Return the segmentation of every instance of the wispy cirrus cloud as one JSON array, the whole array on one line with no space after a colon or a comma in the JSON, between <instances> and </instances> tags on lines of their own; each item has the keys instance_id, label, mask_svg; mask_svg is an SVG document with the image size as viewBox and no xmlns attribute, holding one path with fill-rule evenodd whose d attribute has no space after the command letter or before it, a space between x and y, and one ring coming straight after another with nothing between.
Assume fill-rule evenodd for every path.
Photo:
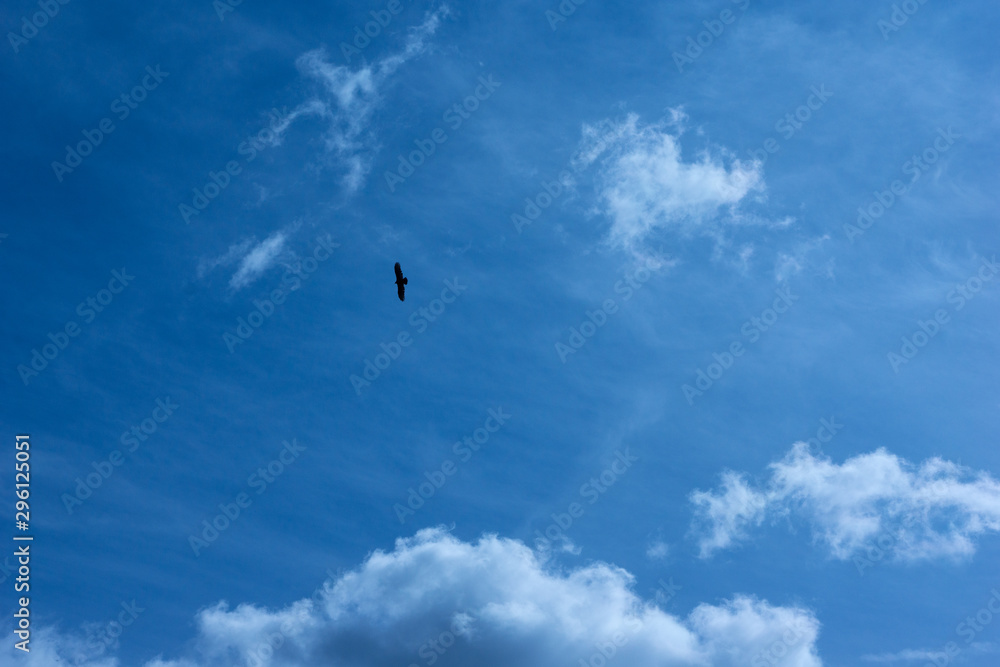
<instances>
[{"instance_id":1,"label":"wispy cirrus cloud","mask_svg":"<svg viewBox=\"0 0 1000 667\"><path fill-rule=\"evenodd\" d=\"M784 283L790 278L798 274L809 265L809 254L822 248L824 244L830 240L830 235L823 236L801 242L787 252L779 251L775 262L774 276L777 282ZM828 277L832 277L833 269L832 260L827 260L824 271Z\"/></svg>"},{"instance_id":2,"label":"wispy cirrus cloud","mask_svg":"<svg viewBox=\"0 0 1000 667\"><path fill-rule=\"evenodd\" d=\"M914 662L918 661L933 662L943 658L948 661L948 655L942 651L924 650L915 650L911 649L894 653L872 654L862 656L862 661L887 664L901 662Z\"/></svg>"},{"instance_id":3,"label":"wispy cirrus cloud","mask_svg":"<svg viewBox=\"0 0 1000 667\"><path fill-rule=\"evenodd\" d=\"M354 193L362 187L371 169L373 153L377 151L377 140L370 127L373 114L381 104L381 90L390 77L407 62L425 53L429 49L427 41L438 29L443 18L449 14L448 6L443 5L428 14L423 22L410 30L402 50L385 56L371 63L356 67L334 64L329 58L327 51L322 48L306 52L297 59L296 64L302 75L321 84L322 93L299 105L275 132L278 141L294 120L300 116L317 115L327 119L328 127L325 137L326 150L332 155L343 171L342 184L348 193Z\"/></svg>"},{"instance_id":4,"label":"wispy cirrus cloud","mask_svg":"<svg viewBox=\"0 0 1000 667\"><path fill-rule=\"evenodd\" d=\"M287 242L297 225L292 225L272 234L262 241L258 242L255 237L250 237L230 246L226 252L219 256L200 260L197 270L197 275L200 280L219 267L228 268L236 265L235 270L228 283L232 291L238 291L253 283L269 269L285 258L295 255L287 246Z\"/></svg>"},{"instance_id":5,"label":"wispy cirrus cloud","mask_svg":"<svg viewBox=\"0 0 1000 667\"><path fill-rule=\"evenodd\" d=\"M730 471L723 472L721 486L715 491L694 491L689 497L696 510L692 530L698 537L701 557L706 558L747 538L750 528L761 525L768 517L799 516L811 525L814 540L826 546L833 558L844 560L863 552L877 535L893 535L893 558L902 562L942 558L957 559L971 557L976 551L975 538L988 532L1000 532L1000 482L988 474L935 457L915 466L882 448L835 464L830 458L812 453L807 443L798 442L781 461L770 464L771 477L763 486L751 485L746 476Z\"/></svg>"},{"instance_id":6,"label":"wispy cirrus cloud","mask_svg":"<svg viewBox=\"0 0 1000 667\"><path fill-rule=\"evenodd\" d=\"M227 267L237 262L244 257L256 240L252 238L248 238L236 244L231 245L226 252L217 257L211 258L203 258L199 261L197 269L197 276L200 280L218 267Z\"/></svg>"},{"instance_id":7,"label":"wispy cirrus cloud","mask_svg":"<svg viewBox=\"0 0 1000 667\"><path fill-rule=\"evenodd\" d=\"M255 246L243 257L236 272L232 276L229 283L231 288L237 291L250 284L277 262L279 257L284 250L288 236L285 231L279 231Z\"/></svg>"},{"instance_id":8,"label":"wispy cirrus cloud","mask_svg":"<svg viewBox=\"0 0 1000 667\"><path fill-rule=\"evenodd\" d=\"M862 661L875 663L888 664L903 662L921 662L935 664L950 664L954 656L949 656L947 652L941 650L917 649L908 649L894 653L868 654L861 657ZM973 642L967 646L973 654L989 654L998 652L998 647L994 644L987 642Z\"/></svg>"}]
</instances>

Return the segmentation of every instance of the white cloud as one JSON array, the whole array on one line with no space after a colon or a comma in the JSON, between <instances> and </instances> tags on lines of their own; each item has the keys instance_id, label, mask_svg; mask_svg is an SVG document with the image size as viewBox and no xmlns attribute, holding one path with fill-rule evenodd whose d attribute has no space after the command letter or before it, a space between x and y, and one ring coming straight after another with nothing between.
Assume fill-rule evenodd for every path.
<instances>
[{"instance_id":1,"label":"white cloud","mask_svg":"<svg viewBox=\"0 0 1000 667\"><path fill-rule=\"evenodd\" d=\"M905 650L895 653L890 653L862 656L862 660L867 662L884 663L888 663L916 661L932 662L943 658L947 661L951 661L947 654L941 651L923 650L910 650Z\"/></svg>"},{"instance_id":2,"label":"white cloud","mask_svg":"<svg viewBox=\"0 0 1000 667\"><path fill-rule=\"evenodd\" d=\"M775 280L780 283L784 283L791 277L798 274L808 263L808 256L810 252L821 249L825 242L831 240L828 234L823 236L799 243L788 253L779 251L775 264Z\"/></svg>"},{"instance_id":3,"label":"white cloud","mask_svg":"<svg viewBox=\"0 0 1000 667\"><path fill-rule=\"evenodd\" d=\"M371 168L372 154L376 149L376 141L368 128L373 114L381 102L379 91L388 78L406 62L427 51L426 40L436 32L443 17L450 12L445 5L428 14L424 22L410 31L402 51L356 68L331 63L324 48L303 53L295 63L304 76L319 81L325 90L326 97L311 99L297 107L276 131L276 141L280 141L281 137L292 121L303 115L318 115L328 119L329 127L325 139L327 149L338 161L344 172L341 182L348 192L354 192L361 188Z\"/></svg>"},{"instance_id":4,"label":"white cloud","mask_svg":"<svg viewBox=\"0 0 1000 667\"><path fill-rule=\"evenodd\" d=\"M854 457L839 465L824 456L812 454L807 443L798 442L781 461L770 464L771 476L764 487L753 489L744 476L728 471L723 474L721 490L691 493L690 499L695 507L694 533L698 534L702 558L744 539L748 528L761 524L767 516L799 515L811 524L814 540L824 545L834 558L844 560L862 554L878 540L892 552L894 560L909 561L942 558L958 559L972 556L976 550L974 539L984 533L1000 531L1000 483L985 472L980 472L934 457L916 466L882 449Z\"/></svg>"},{"instance_id":5,"label":"white cloud","mask_svg":"<svg viewBox=\"0 0 1000 667\"><path fill-rule=\"evenodd\" d=\"M635 114L628 115L624 121L583 127L583 138L576 160L577 165L586 166L601 158L602 162L598 176L599 210L613 221L609 237L612 243L629 248L642 241L655 229L668 228L686 232L720 219L739 224L754 220L751 216L742 216L737 208L752 193L765 190L762 166L758 163L731 159L724 149L718 156L703 150L694 161L684 161L679 140L683 130L683 113L675 109L672 119L643 127Z\"/></svg>"},{"instance_id":6,"label":"white cloud","mask_svg":"<svg viewBox=\"0 0 1000 667\"><path fill-rule=\"evenodd\" d=\"M787 282L788 278L801 272L802 268L802 257L796 254L788 254L783 252L778 254L777 260L775 264L775 278L777 282L782 283Z\"/></svg>"},{"instance_id":7,"label":"white cloud","mask_svg":"<svg viewBox=\"0 0 1000 667\"><path fill-rule=\"evenodd\" d=\"M744 243L737 248L731 239L727 238L720 230L714 230L705 234L715 241L711 257L713 262L717 262L737 271L744 276L750 271L751 265L757 252L757 247L752 243Z\"/></svg>"},{"instance_id":8,"label":"white cloud","mask_svg":"<svg viewBox=\"0 0 1000 667\"><path fill-rule=\"evenodd\" d=\"M230 246L226 253L218 257L209 259L204 258L200 260L197 270L197 277L200 279L204 278L209 272L220 266L229 266L240 260L246 253L253 244L254 239L250 238Z\"/></svg>"},{"instance_id":9,"label":"white cloud","mask_svg":"<svg viewBox=\"0 0 1000 667\"><path fill-rule=\"evenodd\" d=\"M103 642L84 636L72 634L61 634L50 627L39 627L32 625L28 653L11 647L12 641L0 651L0 665L26 667L50 667L62 665L79 665L83 667L119 667L119 661L113 655L106 655L109 651ZM15 637L12 632L7 632L10 637ZM168 667L180 667L172 665Z\"/></svg>"},{"instance_id":10,"label":"white cloud","mask_svg":"<svg viewBox=\"0 0 1000 667\"><path fill-rule=\"evenodd\" d=\"M231 246L225 253L218 257L200 260L197 271L198 278L202 279L209 273L219 267L227 268L237 264L235 271L228 282L232 291L238 291L251 284L272 267L281 261L293 258L296 254L286 246L288 241L300 223L294 223L274 233L261 242L257 242L256 237L251 237Z\"/></svg>"},{"instance_id":11,"label":"white cloud","mask_svg":"<svg viewBox=\"0 0 1000 667\"><path fill-rule=\"evenodd\" d=\"M939 649L935 650L921 649L909 649L894 653L872 654L865 655L860 658L866 662L885 663L908 662L918 662L937 664L951 664L955 658L955 653L949 656L947 651ZM997 646L988 642L973 642L967 646L967 651L975 655L992 654L997 652Z\"/></svg>"},{"instance_id":12,"label":"white cloud","mask_svg":"<svg viewBox=\"0 0 1000 667\"><path fill-rule=\"evenodd\" d=\"M780 667L820 667L814 646L820 625L810 611L795 607L778 607L741 595L719 605L699 604L685 620L669 614L633 593L634 578L622 569L601 562L563 573L520 542L487 535L474 544L460 541L442 529L427 529L408 539L398 539L393 552L374 551L361 566L327 583L319 594L274 611L246 604L232 609L223 602L201 611L196 618L198 634L185 659L148 662L145 667L208 667L255 664L265 667L324 667L328 665L379 667L434 663L440 667L467 666L577 667L580 662L613 650L616 663L633 667L743 667L777 643L784 642L783 657L770 664ZM272 652L264 648L269 640L276 646Z\"/></svg>"},{"instance_id":13,"label":"white cloud","mask_svg":"<svg viewBox=\"0 0 1000 667\"><path fill-rule=\"evenodd\" d=\"M647 558L651 560L664 560L669 556L670 550L669 545L659 539L648 546L646 553Z\"/></svg>"},{"instance_id":14,"label":"white cloud","mask_svg":"<svg viewBox=\"0 0 1000 667\"><path fill-rule=\"evenodd\" d=\"M237 270L231 278L230 287L237 291L250 284L277 262L278 258L284 250L288 236L285 231L278 231L254 247L244 255Z\"/></svg>"},{"instance_id":15,"label":"white cloud","mask_svg":"<svg viewBox=\"0 0 1000 667\"><path fill-rule=\"evenodd\" d=\"M273 136L264 142L271 146L277 146L281 144L283 140L284 134L292 123L300 117L312 115L325 116L328 114L327 106L318 100L309 100L295 108L287 115L280 119L272 125Z\"/></svg>"},{"instance_id":16,"label":"white cloud","mask_svg":"<svg viewBox=\"0 0 1000 667\"><path fill-rule=\"evenodd\" d=\"M690 496L691 502L696 506L697 516L702 524L708 524L710 535L703 535L699 542L701 557L707 557L717 550L729 547L733 542L744 538L746 526L761 524L765 515L768 502L766 494L756 492L749 487L743 476L731 471L725 471L722 477L722 491L718 493L695 491Z\"/></svg>"}]
</instances>

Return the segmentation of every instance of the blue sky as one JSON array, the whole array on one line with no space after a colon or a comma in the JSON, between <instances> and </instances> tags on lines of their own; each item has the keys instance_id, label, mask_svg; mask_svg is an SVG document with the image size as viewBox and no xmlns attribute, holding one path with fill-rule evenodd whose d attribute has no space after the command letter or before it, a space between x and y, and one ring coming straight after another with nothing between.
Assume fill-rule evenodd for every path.
<instances>
[{"instance_id":1,"label":"blue sky","mask_svg":"<svg viewBox=\"0 0 1000 667\"><path fill-rule=\"evenodd\" d=\"M32 434L32 652L0 648L3 665L117 667L504 665L995 665L1000 653L1000 539L997 360L997 8L990 3L582 2L295 4L50 5L19 1L5 6L5 212L0 251L6 278L1 419L5 439ZM405 303L396 299L391 265L398 260L409 279ZM16 607L10 562L3 561L4 608ZM13 468L0 485L13 507Z\"/></svg>"}]
</instances>

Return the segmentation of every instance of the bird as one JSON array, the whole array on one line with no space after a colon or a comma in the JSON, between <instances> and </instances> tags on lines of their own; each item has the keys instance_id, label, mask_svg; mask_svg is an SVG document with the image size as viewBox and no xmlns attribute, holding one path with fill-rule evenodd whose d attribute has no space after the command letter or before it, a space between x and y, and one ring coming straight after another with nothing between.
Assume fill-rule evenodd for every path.
<instances>
[{"instance_id":1,"label":"bird","mask_svg":"<svg viewBox=\"0 0 1000 667\"><path fill-rule=\"evenodd\" d=\"M408 278L403 277L400 264L397 262L394 267L396 279L395 283L397 286L397 293L400 301L405 301L405 285L408 284Z\"/></svg>"}]
</instances>

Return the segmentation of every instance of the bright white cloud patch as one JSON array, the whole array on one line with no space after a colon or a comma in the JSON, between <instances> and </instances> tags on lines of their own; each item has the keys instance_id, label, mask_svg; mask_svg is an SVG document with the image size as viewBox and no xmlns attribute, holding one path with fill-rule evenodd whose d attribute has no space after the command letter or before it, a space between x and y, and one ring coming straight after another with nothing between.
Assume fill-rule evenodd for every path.
<instances>
[{"instance_id":1,"label":"bright white cloud patch","mask_svg":"<svg viewBox=\"0 0 1000 667\"><path fill-rule=\"evenodd\" d=\"M675 110L670 121L642 127L636 115L630 114L623 122L583 127L583 138L576 162L583 167L601 158L598 185L601 211L613 221L609 240L624 247L632 247L656 228L668 228L689 231L708 222L728 216L731 223L741 220L736 208L752 192L765 190L762 168L759 163L723 158L704 151L693 161L684 161L679 141L682 131L683 114Z\"/></svg>"},{"instance_id":2,"label":"bright white cloud patch","mask_svg":"<svg viewBox=\"0 0 1000 667\"><path fill-rule=\"evenodd\" d=\"M310 51L297 58L296 63L302 74L321 83L327 95L324 99L311 99L295 109L277 133L279 138L294 118L303 115L319 115L330 121L326 138L326 149L336 157L345 172L342 181L347 192L355 192L362 186L370 170L375 141L368 128L373 114L380 104L379 90L393 73L408 61L427 51L426 40L436 32L443 17L450 12L445 5L428 15L424 22L410 31L403 50L357 68L331 63L324 48Z\"/></svg>"},{"instance_id":3,"label":"bright white cloud patch","mask_svg":"<svg viewBox=\"0 0 1000 667\"><path fill-rule=\"evenodd\" d=\"M731 471L725 471L722 476L722 489L717 492L706 492L696 491L691 494L690 500L696 507L697 517L703 525L701 529L700 548L702 558L711 555L714 551L732 546L733 542L745 538L746 527L760 524L765 516L768 500L765 494L752 490L746 482L744 477Z\"/></svg>"},{"instance_id":4,"label":"bright white cloud patch","mask_svg":"<svg viewBox=\"0 0 1000 667\"><path fill-rule=\"evenodd\" d=\"M690 499L695 507L694 533L698 534L701 557L706 557L744 538L748 528L761 524L767 516L799 515L811 524L814 540L825 545L833 557L844 560L862 554L874 545L890 550L895 560L907 561L943 558L959 559L975 554L975 538L985 533L1000 531L1000 483L989 475L934 457L916 467L883 449L851 458L838 465L826 457L812 454L807 443L798 442L783 459L770 465L771 477L764 486L754 489L744 476L726 471L720 490L692 492Z\"/></svg>"},{"instance_id":5,"label":"bright white cloud patch","mask_svg":"<svg viewBox=\"0 0 1000 667\"><path fill-rule=\"evenodd\" d=\"M808 610L771 605L742 595L720 605L700 604L683 620L634 595L632 575L619 568L601 563L563 573L549 566L521 542L487 536L475 543L462 542L441 529L427 529L410 539L398 539L394 552L375 551L360 567L330 582L317 595L276 611L245 605L232 609L222 602L197 615L198 634L191 653L183 659L148 662L145 667L209 667L251 664L267 667L402 667L417 665L500 667L514 664L524 667L579 667L580 663L599 665L612 662L633 667L745 667L768 656L767 664L782 667L820 667L814 647L820 625Z\"/></svg>"}]
</instances>

